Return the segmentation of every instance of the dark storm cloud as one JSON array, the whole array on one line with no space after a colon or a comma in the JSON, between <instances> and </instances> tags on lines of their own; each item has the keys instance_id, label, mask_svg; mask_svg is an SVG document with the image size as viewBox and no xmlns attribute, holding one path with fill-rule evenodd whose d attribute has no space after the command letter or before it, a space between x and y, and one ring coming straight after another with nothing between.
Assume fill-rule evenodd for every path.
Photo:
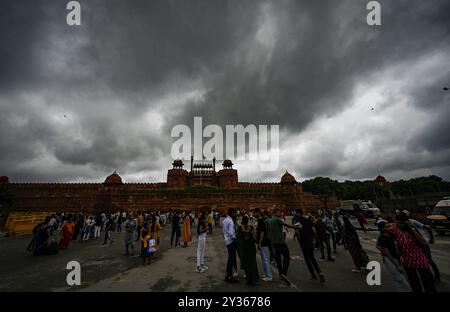
<instances>
[{"instance_id":1,"label":"dark storm cloud","mask_svg":"<svg viewBox=\"0 0 450 312\"><path fill-rule=\"evenodd\" d=\"M146 170L163 171L170 162L170 129L178 123L192 125L194 116L203 116L204 124L279 124L284 132L282 139L300 134L317 119L338 115L353 100L356 85L377 71L394 66L400 62L413 65L424 55L449 49L450 21L450 3L445 0L423 1L381 1L383 26L379 27L366 26L366 0L330 1L239 1L235 0L191 1L80 1L82 9L82 27L69 27L65 23L67 1L12 1L2 1L0 12L0 123L1 137L0 174L10 175L15 180L60 180L102 178L111 170L120 169L130 175ZM442 64L442 72L433 73L432 77L417 77L418 81L431 79L429 84L423 83L400 90L414 110L428 111L435 121L417 131L417 135L409 140L404 153L440 150L445 154L450 148L447 136L448 98L435 83L444 83L449 77L448 64ZM341 150L329 154L317 153L315 165L305 169L298 163L294 169L307 174L365 177L377 174L380 167L374 168L370 158L360 167L352 169L341 165L346 156ZM388 171L411 168L415 162L392 157L382 167ZM416 168L446 167L450 163L429 155ZM60 168L50 173L33 167L33 163L41 163L43 168ZM261 178L278 177L277 173L260 173ZM189 92L199 95L187 97Z\"/></svg>"}]
</instances>

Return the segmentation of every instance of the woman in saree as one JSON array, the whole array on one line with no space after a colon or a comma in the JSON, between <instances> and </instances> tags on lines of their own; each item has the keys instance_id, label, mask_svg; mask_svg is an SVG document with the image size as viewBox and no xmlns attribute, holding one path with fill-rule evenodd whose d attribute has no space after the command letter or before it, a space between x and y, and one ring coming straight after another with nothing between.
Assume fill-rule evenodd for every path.
<instances>
[{"instance_id":1,"label":"woman in saree","mask_svg":"<svg viewBox=\"0 0 450 312\"><path fill-rule=\"evenodd\" d=\"M249 225L249 218L246 216L244 216L240 225L237 230L237 245L241 258L241 263L246 275L247 285L258 285L259 277L256 258L256 241L254 237L254 230L253 226Z\"/></svg>"},{"instance_id":2,"label":"woman in saree","mask_svg":"<svg viewBox=\"0 0 450 312\"><path fill-rule=\"evenodd\" d=\"M183 247L187 247L190 242L192 241L191 232L191 226L190 217L188 213L186 213L183 220L182 236L184 243Z\"/></svg>"},{"instance_id":3,"label":"woman in saree","mask_svg":"<svg viewBox=\"0 0 450 312\"><path fill-rule=\"evenodd\" d=\"M62 228L61 232L61 236L59 244L60 249L66 249L69 245L70 241L72 241L73 234L74 230L74 224L71 218L67 220Z\"/></svg>"},{"instance_id":4,"label":"woman in saree","mask_svg":"<svg viewBox=\"0 0 450 312\"><path fill-rule=\"evenodd\" d=\"M347 247L349 251L354 263L354 267L351 271L357 273L361 272L361 268L366 268L369 261L369 259L366 253L363 249L358 236L356 230L347 217L343 217L344 225L344 229L343 238L345 246Z\"/></svg>"}]
</instances>

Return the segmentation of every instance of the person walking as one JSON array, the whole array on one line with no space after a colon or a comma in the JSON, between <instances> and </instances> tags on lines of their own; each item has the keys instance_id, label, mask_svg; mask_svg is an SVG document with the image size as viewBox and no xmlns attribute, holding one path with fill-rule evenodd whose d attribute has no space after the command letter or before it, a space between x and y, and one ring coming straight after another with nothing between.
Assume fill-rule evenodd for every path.
<instances>
[{"instance_id":1,"label":"person walking","mask_svg":"<svg viewBox=\"0 0 450 312\"><path fill-rule=\"evenodd\" d=\"M125 256L132 255L133 255L134 247L135 234L137 227L137 221L133 218L133 214L129 212L128 219L125 224L125 232L126 230L125 239ZM131 252L130 254L130 250L131 248Z\"/></svg>"},{"instance_id":2,"label":"person walking","mask_svg":"<svg viewBox=\"0 0 450 312\"><path fill-rule=\"evenodd\" d=\"M198 219L197 230L198 239L197 256L197 265L196 272L199 273L204 273L208 268L204 263L204 257L206 241L206 237L208 230L205 213L202 212L199 217Z\"/></svg>"},{"instance_id":3,"label":"person walking","mask_svg":"<svg viewBox=\"0 0 450 312\"><path fill-rule=\"evenodd\" d=\"M191 230L191 223L190 216L187 212L184 217L183 224L183 229L182 233L183 241L183 247L188 247L188 244L192 241Z\"/></svg>"},{"instance_id":4,"label":"person walking","mask_svg":"<svg viewBox=\"0 0 450 312\"><path fill-rule=\"evenodd\" d=\"M276 263L278 269L279 275L289 286L291 283L287 278L287 274L290 262L290 255L288 247L285 238L283 234L283 226L290 228L296 228L293 226L288 224L281 219L281 212L279 208L275 208L273 211L274 215L270 221L268 235L274 249Z\"/></svg>"},{"instance_id":5,"label":"person walking","mask_svg":"<svg viewBox=\"0 0 450 312\"><path fill-rule=\"evenodd\" d=\"M331 257L331 247L330 242L331 236L327 227L323 219L319 217L320 218L314 219L314 228L316 232L316 237L319 248L321 253L321 258L319 259L325 259L325 256L324 251L326 247L327 255L327 260L330 261L334 261L334 258Z\"/></svg>"},{"instance_id":6,"label":"person walking","mask_svg":"<svg viewBox=\"0 0 450 312\"><path fill-rule=\"evenodd\" d=\"M408 217L405 213L401 212L396 216L397 225L387 228L386 231L393 234L400 251L401 260L413 292L419 293L423 291L428 292L436 292L433 275L432 275L428 258L421 248L426 242L421 235L408 220Z\"/></svg>"},{"instance_id":7,"label":"person walking","mask_svg":"<svg viewBox=\"0 0 450 312\"><path fill-rule=\"evenodd\" d=\"M228 210L228 216L224 219L223 224L223 228L224 242L227 249L228 255L226 270L226 274L225 281L228 282L234 282L238 281L233 277L233 269L237 269L237 262L236 255L237 251L236 242L236 236L235 225L233 219L236 215L236 211L233 207Z\"/></svg>"},{"instance_id":8,"label":"person walking","mask_svg":"<svg viewBox=\"0 0 450 312\"><path fill-rule=\"evenodd\" d=\"M270 259L270 263L274 265L276 264L275 261L275 255L273 250L273 246L268 236L267 238L269 246ZM263 219L266 224L267 230L269 229L269 226L271 218L272 217L269 211L267 210L265 210Z\"/></svg>"},{"instance_id":9,"label":"person walking","mask_svg":"<svg viewBox=\"0 0 450 312\"><path fill-rule=\"evenodd\" d=\"M244 268L247 283L245 284L252 286L258 285L259 277L256 259L256 241L254 237L254 230L253 226L249 224L249 218L246 214L242 219L241 225L239 226L236 234L236 238L237 246L240 251L242 264L243 270Z\"/></svg>"},{"instance_id":10,"label":"person walking","mask_svg":"<svg viewBox=\"0 0 450 312\"><path fill-rule=\"evenodd\" d=\"M343 245L343 233L344 227L342 223L338 214L336 213L333 214L333 219L336 225L337 229L336 237L336 241L337 245Z\"/></svg>"},{"instance_id":11,"label":"person walking","mask_svg":"<svg viewBox=\"0 0 450 312\"><path fill-rule=\"evenodd\" d=\"M325 217L324 221L327 231L328 234L329 232L328 244L330 244L330 240L331 240L333 252L335 254L337 254L337 243L338 227L331 213L327 213L326 217Z\"/></svg>"},{"instance_id":12,"label":"person walking","mask_svg":"<svg viewBox=\"0 0 450 312\"><path fill-rule=\"evenodd\" d=\"M140 234L142 229L144 225L145 220L144 215L143 213L139 213L137 219L137 233L139 233ZM140 240L142 240L141 239L140 235L137 235L136 240L136 242Z\"/></svg>"},{"instance_id":13,"label":"person walking","mask_svg":"<svg viewBox=\"0 0 450 312\"><path fill-rule=\"evenodd\" d=\"M175 247L178 247L180 243L179 242L181 229L180 231L180 216L179 212L175 212L172 216L172 220L171 221L172 225L171 240L171 247L173 246L174 238L175 235Z\"/></svg>"},{"instance_id":14,"label":"person walking","mask_svg":"<svg viewBox=\"0 0 450 312\"><path fill-rule=\"evenodd\" d=\"M351 272L360 273L362 268L366 268L369 261L369 259L360 242L359 237L356 230L347 217L344 217L344 233L343 240L344 238L344 243L348 249L354 263L354 267Z\"/></svg>"},{"instance_id":15,"label":"person walking","mask_svg":"<svg viewBox=\"0 0 450 312\"><path fill-rule=\"evenodd\" d=\"M356 214L358 222L361 228L364 232L365 234L366 232L366 228L365 226L366 222L367 222L364 214L361 210L356 213Z\"/></svg>"},{"instance_id":16,"label":"person walking","mask_svg":"<svg viewBox=\"0 0 450 312\"><path fill-rule=\"evenodd\" d=\"M257 241L258 250L260 250L261 259L263 266L264 274L262 277L262 281L269 282L273 280L271 267L270 260L270 254L269 250L270 246L270 243L268 239L268 227L266 223L263 219L260 209L255 209L254 214L257 220L257 227L256 231L257 235L256 241Z\"/></svg>"},{"instance_id":17,"label":"person walking","mask_svg":"<svg viewBox=\"0 0 450 312\"><path fill-rule=\"evenodd\" d=\"M143 264L144 266L147 259L149 265L152 258L157 252L159 247L159 243L160 233L161 227L155 215L152 215L151 222L150 226L143 226L142 235L142 249Z\"/></svg>"},{"instance_id":18,"label":"person walking","mask_svg":"<svg viewBox=\"0 0 450 312\"><path fill-rule=\"evenodd\" d=\"M112 233L114 225L114 220L112 216L110 216L107 220L105 224L105 232L104 241L102 245L105 245L109 239L111 241L111 245L115 243L114 242L112 239Z\"/></svg>"},{"instance_id":19,"label":"person walking","mask_svg":"<svg viewBox=\"0 0 450 312\"><path fill-rule=\"evenodd\" d=\"M83 215L79 215L74 227L74 230L72 238L73 241L76 241L84 226L85 220Z\"/></svg>"},{"instance_id":20,"label":"person walking","mask_svg":"<svg viewBox=\"0 0 450 312\"><path fill-rule=\"evenodd\" d=\"M120 212L117 217L117 231L118 233L122 231L122 223L126 221L123 220L126 220Z\"/></svg>"},{"instance_id":21,"label":"person walking","mask_svg":"<svg viewBox=\"0 0 450 312\"><path fill-rule=\"evenodd\" d=\"M429 226L424 224L417 220L410 218L410 213L407 209L402 211L408 216L408 219L411 224L421 235L426 242L426 244L421 245L422 250L427 257L430 263L432 270L434 274L434 278L436 282L440 282L440 272L438 267L432 258L431 249L430 245L434 243L434 235L432 230Z\"/></svg>"},{"instance_id":22,"label":"person walking","mask_svg":"<svg viewBox=\"0 0 450 312\"><path fill-rule=\"evenodd\" d=\"M60 249L64 249L68 248L69 244L72 239L74 228L74 223L73 223L71 218L69 218L65 223L61 231L61 239L60 237L59 247Z\"/></svg>"},{"instance_id":23,"label":"person walking","mask_svg":"<svg viewBox=\"0 0 450 312\"><path fill-rule=\"evenodd\" d=\"M86 241L89 240L91 234L93 221L92 221L91 217L88 217L86 220L83 231L81 239L82 241Z\"/></svg>"},{"instance_id":24,"label":"person walking","mask_svg":"<svg viewBox=\"0 0 450 312\"><path fill-rule=\"evenodd\" d=\"M324 276L314 255L314 241L315 233L313 223L310 219L306 218L303 213L303 210L297 209L293 218L294 225L297 229L296 230L299 244L303 254L305 263L311 275L310 281L316 280L319 278L321 283L325 282Z\"/></svg>"},{"instance_id":25,"label":"person walking","mask_svg":"<svg viewBox=\"0 0 450 312\"><path fill-rule=\"evenodd\" d=\"M213 212L211 211L208 215L207 219L208 227L208 233L211 234L212 234L213 230Z\"/></svg>"},{"instance_id":26,"label":"person walking","mask_svg":"<svg viewBox=\"0 0 450 312\"><path fill-rule=\"evenodd\" d=\"M100 214L97 214L94 220L94 237L95 239L99 238L101 234L102 222L102 218Z\"/></svg>"},{"instance_id":27,"label":"person walking","mask_svg":"<svg viewBox=\"0 0 450 312\"><path fill-rule=\"evenodd\" d=\"M392 231L391 227L394 226L393 223L382 223L384 224L379 226L380 234L377 240L376 248L380 250L383 259L383 263L388 272L389 272L395 287L398 292L411 292L411 288L410 286L402 265L399 251L395 242L395 238L391 231Z\"/></svg>"}]
</instances>

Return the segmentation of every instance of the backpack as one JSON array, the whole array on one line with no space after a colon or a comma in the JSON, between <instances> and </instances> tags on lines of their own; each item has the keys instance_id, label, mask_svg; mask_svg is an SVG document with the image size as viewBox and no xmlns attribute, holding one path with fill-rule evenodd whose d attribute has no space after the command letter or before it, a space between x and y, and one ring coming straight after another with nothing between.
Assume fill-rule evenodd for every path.
<instances>
[{"instance_id":1,"label":"backpack","mask_svg":"<svg viewBox=\"0 0 450 312\"><path fill-rule=\"evenodd\" d=\"M147 240L147 246L146 251L145 249L147 255L150 254L155 253L156 251L156 239L152 237Z\"/></svg>"}]
</instances>

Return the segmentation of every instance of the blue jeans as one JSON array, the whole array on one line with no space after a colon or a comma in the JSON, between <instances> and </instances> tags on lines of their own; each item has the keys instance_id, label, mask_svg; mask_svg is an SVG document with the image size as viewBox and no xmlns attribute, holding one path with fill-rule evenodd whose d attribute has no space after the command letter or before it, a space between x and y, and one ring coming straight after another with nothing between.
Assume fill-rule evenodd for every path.
<instances>
[{"instance_id":1,"label":"blue jeans","mask_svg":"<svg viewBox=\"0 0 450 312\"><path fill-rule=\"evenodd\" d=\"M270 256L269 247L265 246L261 246L260 252L261 254L261 258L263 265L264 273L267 277L272 278L272 274L270 260Z\"/></svg>"},{"instance_id":2,"label":"blue jeans","mask_svg":"<svg viewBox=\"0 0 450 312\"><path fill-rule=\"evenodd\" d=\"M394 264L386 257L383 257L383 262L386 268L389 272L390 273L395 286L398 292L411 292L411 288L405 274L398 271Z\"/></svg>"}]
</instances>

